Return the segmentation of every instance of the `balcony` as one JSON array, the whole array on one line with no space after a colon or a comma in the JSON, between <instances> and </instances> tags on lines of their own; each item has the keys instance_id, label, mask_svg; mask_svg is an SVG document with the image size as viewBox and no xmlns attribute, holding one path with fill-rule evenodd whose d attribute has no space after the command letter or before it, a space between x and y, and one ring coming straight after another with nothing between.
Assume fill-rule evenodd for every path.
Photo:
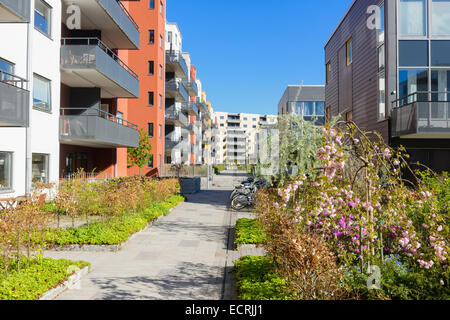
<instances>
[{"instance_id":1,"label":"balcony","mask_svg":"<svg viewBox=\"0 0 450 320\"><path fill-rule=\"evenodd\" d=\"M190 115L197 116L198 114L198 109L196 104L192 102L185 102L181 104L181 107L182 111L187 113Z\"/></svg>"},{"instance_id":2,"label":"balcony","mask_svg":"<svg viewBox=\"0 0 450 320\"><path fill-rule=\"evenodd\" d=\"M97 30L101 31L102 41L112 48L123 49L140 49L140 36L139 27L130 14L126 9L120 0L64 0L62 9L63 17L63 21L67 21L69 14L66 13L69 5L76 5L80 8L81 14L81 30Z\"/></svg>"},{"instance_id":3,"label":"balcony","mask_svg":"<svg viewBox=\"0 0 450 320\"><path fill-rule=\"evenodd\" d=\"M186 127L188 124L188 119L184 113L179 109L177 109L174 107L170 107L165 109L165 123L167 124L171 124L175 126L179 126Z\"/></svg>"},{"instance_id":4,"label":"balcony","mask_svg":"<svg viewBox=\"0 0 450 320\"><path fill-rule=\"evenodd\" d=\"M101 98L139 98L139 84L138 75L130 68L111 50L98 38L63 38L61 50L61 82L71 87L88 88L101 88Z\"/></svg>"},{"instance_id":5,"label":"balcony","mask_svg":"<svg viewBox=\"0 0 450 320\"><path fill-rule=\"evenodd\" d=\"M180 137L174 137L166 136L165 141L165 150L181 149L183 148L182 144L185 143L183 139Z\"/></svg>"},{"instance_id":6,"label":"balcony","mask_svg":"<svg viewBox=\"0 0 450 320\"><path fill-rule=\"evenodd\" d=\"M166 98L171 98L175 99L176 102L186 102L189 100L189 96L183 84L181 79L176 78L171 80L167 81L165 86L166 88Z\"/></svg>"},{"instance_id":7,"label":"balcony","mask_svg":"<svg viewBox=\"0 0 450 320\"><path fill-rule=\"evenodd\" d=\"M29 91L24 89L26 80L11 74L4 72L0 70L0 127L27 127L29 123L29 102L30 96Z\"/></svg>"},{"instance_id":8,"label":"balcony","mask_svg":"<svg viewBox=\"0 0 450 320\"><path fill-rule=\"evenodd\" d=\"M239 118L228 118L227 121L228 123L239 124L241 123L241 119Z\"/></svg>"},{"instance_id":9,"label":"balcony","mask_svg":"<svg viewBox=\"0 0 450 320\"><path fill-rule=\"evenodd\" d=\"M189 95L189 96L194 97L198 95L198 88L196 83L192 81L190 81L184 80L183 83Z\"/></svg>"},{"instance_id":10,"label":"balcony","mask_svg":"<svg viewBox=\"0 0 450 320\"><path fill-rule=\"evenodd\" d=\"M396 137L408 139L450 139L450 92L417 92L404 98L394 101L391 113L391 127L392 137Z\"/></svg>"},{"instance_id":11,"label":"balcony","mask_svg":"<svg viewBox=\"0 0 450 320\"><path fill-rule=\"evenodd\" d=\"M60 139L61 143L65 144L90 147L99 148L114 148L129 147L134 148L139 146L139 134L137 125L95 108L62 108L60 118Z\"/></svg>"},{"instance_id":12,"label":"balcony","mask_svg":"<svg viewBox=\"0 0 450 320\"><path fill-rule=\"evenodd\" d=\"M206 102L203 102L198 96L196 99L196 103L198 107L199 111L203 113L208 111L208 109L205 103Z\"/></svg>"},{"instance_id":13,"label":"balcony","mask_svg":"<svg viewBox=\"0 0 450 320\"><path fill-rule=\"evenodd\" d=\"M166 72L174 72L176 78L187 78L189 75L189 70L184 58L181 52L179 51L173 51L167 50L165 55L166 57Z\"/></svg>"},{"instance_id":14,"label":"balcony","mask_svg":"<svg viewBox=\"0 0 450 320\"><path fill-rule=\"evenodd\" d=\"M4 22L21 23L30 22L30 11L31 13L30 4L30 0L0 0L0 22Z\"/></svg>"}]
</instances>

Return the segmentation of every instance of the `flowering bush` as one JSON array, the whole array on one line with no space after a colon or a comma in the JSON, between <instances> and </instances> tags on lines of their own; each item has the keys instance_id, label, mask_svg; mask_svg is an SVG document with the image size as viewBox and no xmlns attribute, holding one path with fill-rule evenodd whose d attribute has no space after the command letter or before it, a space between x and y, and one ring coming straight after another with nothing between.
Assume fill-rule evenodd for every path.
<instances>
[{"instance_id":1,"label":"flowering bush","mask_svg":"<svg viewBox=\"0 0 450 320\"><path fill-rule=\"evenodd\" d=\"M428 272L444 276L448 275L449 243L449 215L448 208L443 210L438 193L419 177L414 181L405 181L401 171L410 170L404 149L395 150L386 145L378 134L362 132L353 122L339 122L332 127L323 128L323 143L316 153L316 164L319 168L302 172L284 187L277 189L270 200L277 215L287 217L290 223L299 233L323 239L334 253L341 265L352 266L357 265L363 273L368 266L383 263L387 255L399 255L402 262L412 271ZM435 286L443 286L440 280Z\"/></svg>"}]
</instances>

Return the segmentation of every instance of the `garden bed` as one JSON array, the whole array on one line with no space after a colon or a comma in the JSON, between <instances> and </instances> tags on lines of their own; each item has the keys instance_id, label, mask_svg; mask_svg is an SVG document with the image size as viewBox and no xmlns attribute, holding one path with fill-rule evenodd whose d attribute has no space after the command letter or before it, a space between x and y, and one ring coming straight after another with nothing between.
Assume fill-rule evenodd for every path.
<instances>
[{"instance_id":1,"label":"garden bed","mask_svg":"<svg viewBox=\"0 0 450 320\"><path fill-rule=\"evenodd\" d=\"M8 278L4 273L0 273L0 300L37 300L43 297L51 290L60 286L74 274L78 270L91 267L88 262L80 261L75 262L63 259L59 260L45 258L39 257L31 259L29 265L26 258L22 258L20 272L17 271L17 264L15 260L11 260L8 270ZM0 262L0 270L4 270L4 262Z\"/></svg>"},{"instance_id":2,"label":"garden bed","mask_svg":"<svg viewBox=\"0 0 450 320\"><path fill-rule=\"evenodd\" d=\"M243 300L294 300L294 297L285 293L288 292L285 280L275 273L273 261L270 257L266 256L261 257L253 256L246 256L234 262L235 266L234 269L237 281L238 299Z\"/></svg>"},{"instance_id":3,"label":"garden bed","mask_svg":"<svg viewBox=\"0 0 450 320\"><path fill-rule=\"evenodd\" d=\"M234 242L236 247L239 247L241 245L255 245L262 244L265 238L265 235L257 219L251 219L243 218L236 221L235 232L235 240Z\"/></svg>"},{"instance_id":4,"label":"garden bed","mask_svg":"<svg viewBox=\"0 0 450 320\"><path fill-rule=\"evenodd\" d=\"M118 251L129 240L132 235L140 231L146 227L159 217L170 213L170 209L176 206L184 200L184 197L177 195L172 195L166 200L158 204L155 204L138 213L132 213L112 218L104 222L95 222L78 228L60 229L52 230L45 232L45 244L47 248L53 248L57 250L81 250Z\"/></svg>"}]
</instances>

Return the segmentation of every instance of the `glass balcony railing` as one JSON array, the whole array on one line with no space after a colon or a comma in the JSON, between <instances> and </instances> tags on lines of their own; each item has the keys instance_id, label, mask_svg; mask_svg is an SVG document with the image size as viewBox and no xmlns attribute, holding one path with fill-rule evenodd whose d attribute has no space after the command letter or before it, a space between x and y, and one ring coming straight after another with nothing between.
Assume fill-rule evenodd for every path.
<instances>
[{"instance_id":1,"label":"glass balcony railing","mask_svg":"<svg viewBox=\"0 0 450 320\"><path fill-rule=\"evenodd\" d=\"M392 137L427 138L450 138L450 92L416 92L407 96L394 101L392 105L391 118L391 129Z\"/></svg>"},{"instance_id":2,"label":"glass balcony railing","mask_svg":"<svg viewBox=\"0 0 450 320\"><path fill-rule=\"evenodd\" d=\"M24 88L27 80L6 72L0 70L0 126L24 127L28 126L29 120L30 92Z\"/></svg>"},{"instance_id":3,"label":"glass balcony railing","mask_svg":"<svg viewBox=\"0 0 450 320\"><path fill-rule=\"evenodd\" d=\"M137 125L111 114L95 108L74 108L60 108L60 139L63 143L85 146L110 147L129 147L134 148L139 146L139 134Z\"/></svg>"},{"instance_id":4,"label":"glass balcony railing","mask_svg":"<svg viewBox=\"0 0 450 320\"><path fill-rule=\"evenodd\" d=\"M61 43L61 68L64 70L75 70L78 72L62 75L62 82L67 81L69 84L77 78L83 78L91 88L92 84L100 88L108 88L108 90L114 97L133 98L139 97L139 82L138 75L126 64L121 60L115 52L110 49L98 38L62 38Z\"/></svg>"},{"instance_id":5,"label":"glass balcony railing","mask_svg":"<svg viewBox=\"0 0 450 320\"><path fill-rule=\"evenodd\" d=\"M30 4L31 0L0 0L0 22L30 22L30 18L31 8Z\"/></svg>"}]
</instances>

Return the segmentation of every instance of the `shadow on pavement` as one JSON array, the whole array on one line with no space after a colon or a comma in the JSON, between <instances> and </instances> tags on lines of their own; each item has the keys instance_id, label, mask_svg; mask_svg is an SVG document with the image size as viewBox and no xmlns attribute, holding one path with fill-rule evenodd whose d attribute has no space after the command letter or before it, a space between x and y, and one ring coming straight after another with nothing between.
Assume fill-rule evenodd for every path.
<instances>
[{"instance_id":1,"label":"shadow on pavement","mask_svg":"<svg viewBox=\"0 0 450 320\"><path fill-rule=\"evenodd\" d=\"M199 300L219 299L222 297L215 297L211 296L211 286L221 286L222 282L222 278L216 276L220 273L220 268L199 263L183 262L171 269L165 270L153 277L138 276L122 277L109 277L93 279L92 281L102 292L91 298L94 300L186 300L194 299Z\"/></svg>"}]
</instances>

